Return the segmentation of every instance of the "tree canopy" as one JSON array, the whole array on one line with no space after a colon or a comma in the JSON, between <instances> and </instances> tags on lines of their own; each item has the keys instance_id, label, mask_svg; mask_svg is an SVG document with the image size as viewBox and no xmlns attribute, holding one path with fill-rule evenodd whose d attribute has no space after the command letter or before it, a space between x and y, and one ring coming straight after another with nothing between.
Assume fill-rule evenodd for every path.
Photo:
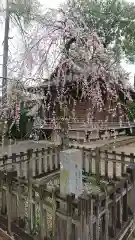
<instances>
[{"instance_id":1,"label":"tree canopy","mask_svg":"<svg viewBox=\"0 0 135 240\"><path fill-rule=\"evenodd\" d=\"M89 29L95 29L100 38L101 38L105 48L110 48L113 50L116 60L120 61L121 57L125 57L131 62L135 62L135 27L135 4L127 1L115 0L68 0L68 7L70 11L68 10L70 17L75 18L77 22L79 20L78 16L80 11L85 23Z\"/></svg>"}]
</instances>

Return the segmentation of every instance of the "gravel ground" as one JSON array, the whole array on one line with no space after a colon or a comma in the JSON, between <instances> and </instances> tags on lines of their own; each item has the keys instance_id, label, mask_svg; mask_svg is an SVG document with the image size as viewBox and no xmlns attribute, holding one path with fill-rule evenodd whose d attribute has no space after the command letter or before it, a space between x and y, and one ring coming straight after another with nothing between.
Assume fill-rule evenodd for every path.
<instances>
[{"instance_id":1,"label":"gravel ground","mask_svg":"<svg viewBox=\"0 0 135 240\"><path fill-rule=\"evenodd\" d=\"M119 147L115 149L117 153L118 151L118 153L125 152L127 154L134 153L135 155L135 143L133 143L128 145L120 147Z\"/></svg>"},{"instance_id":2,"label":"gravel ground","mask_svg":"<svg viewBox=\"0 0 135 240\"><path fill-rule=\"evenodd\" d=\"M53 143L49 141L40 141L38 142L30 140L28 141L22 141L21 143L21 141L15 144L7 146L2 147L4 148L0 147L0 154L1 156L5 154L11 155L13 153L19 154L21 152L26 152L28 148L29 149L41 149L47 147L45 146L49 146L53 145ZM56 141L55 145L59 145Z\"/></svg>"},{"instance_id":3,"label":"gravel ground","mask_svg":"<svg viewBox=\"0 0 135 240\"><path fill-rule=\"evenodd\" d=\"M21 152L26 152L28 148L29 149L31 148L34 149L39 149L47 147L45 146L50 146L55 144L56 146L60 144L60 142L56 142L55 140L55 143L50 141L41 141L37 142L35 141L30 140L26 141L21 141L15 144L7 146L1 147L0 148L0 154L1 156L5 154L12 155L10 154L15 153L19 154ZM71 144L75 146L78 145L81 147L92 148L100 147L106 144L113 142L115 140L111 139L112 140L104 139L106 140L101 140L93 141L81 144L74 142ZM116 151L121 152L123 151L127 153L127 154L132 152L133 154L135 151L135 143L127 146L123 147L116 148ZM129 139L133 137L124 136L120 136L122 137L118 137L117 136L116 141L127 139Z\"/></svg>"}]
</instances>

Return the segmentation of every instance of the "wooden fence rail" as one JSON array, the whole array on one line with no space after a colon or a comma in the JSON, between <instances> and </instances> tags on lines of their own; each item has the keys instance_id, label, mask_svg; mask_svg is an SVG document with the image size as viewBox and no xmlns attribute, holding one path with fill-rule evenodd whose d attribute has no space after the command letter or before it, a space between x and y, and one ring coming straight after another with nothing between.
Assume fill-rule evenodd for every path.
<instances>
[{"instance_id":1,"label":"wooden fence rail","mask_svg":"<svg viewBox=\"0 0 135 240\"><path fill-rule=\"evenodd\" d=\"M0 158L0 170L8 171L11 170L16 170L19 177L28 179L29 163L30 161L31 163L32 177L42 176L46 174L54 171L60 169L60 161L59 154L61 150L60 145L59 147L54 147L42 148L42 150L35 149L37 150L30 149L26 152L22 152L19 154L12 154L12 156L5 155ZM82 151L82 164L84 172L89 173L89 175L95 174L98 178L102 176L109 178L122 177L125 171L126 171L126 167L131 163L135 163L135 156L132 152L129 156L123 152L117 153L114 151L101 150L97 148L93 150L91 148L87 148L75 147ZM73 145L71 148L75 148Z\"/></svg>"},{"instance_id":2,"label":"wooden fence rail","mask_svg":"<svg viewBox=\"0 0 135 240\"><path fill-rule=\"evenodd\" d=\"M0 170L10 171L11 170L16 170L18 175L18 176L23 177L27 179L28 177L29 162L32 161L31 167L32 169L32 176L34 177L39 176L44 174L49 173L54 170L56 170L60 168L59 155L60 150L59 147L53 147L55 148L48 147L50 148L42 148L42 150L37 150L39 149L34 150L32 149L28 149L27 152L20 152L20 154L15 154L14 152L11 156L5 155L4 156L0 158Z\"/></svg>"}]
</instances>

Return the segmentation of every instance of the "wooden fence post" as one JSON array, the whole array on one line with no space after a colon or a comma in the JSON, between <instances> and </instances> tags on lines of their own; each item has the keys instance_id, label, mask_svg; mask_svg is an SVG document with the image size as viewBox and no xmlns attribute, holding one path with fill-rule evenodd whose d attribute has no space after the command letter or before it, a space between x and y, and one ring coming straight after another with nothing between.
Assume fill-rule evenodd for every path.
<instances>
[{"instance_id":1,"label":"wooden fence post","mask_svg":"<svg viewBox=\"0 0 135 240\"><path fill-rule=\"evenodd\" d=\"M12 172L8 172L7 175L7 209L8 225L8 231L9 235L12 235L11 228L11 219L12 221L11 216L11 211L12 195L12 179L17 176L17 172L15 171L10 171Z\"/></svg>"},{"instance_id":2,"label":"wooden fence post","mask_svg":"<svg viewBox=\"0 0 135 240\"><path fill-rule=\"evenodd\" d=\"M39 168L38 164L39 158L39 153L38 149L36 149L35 154L35 176L39 174Z\"/></svg>"},{"instance_id":3,"label":"wooden fence post","mask_svg":"<svg viewBox=\"0 0 135 240\"><path fill-rule=\"evenodd\" d=\"M125 187L126 189L126 193L123 197L123 219L122 220L126 222L128 219L128 181L126 181Z\"/></svg>"},{"instance_id":4,"label":"wooden fence post","mask_svg":"<svg viewBox=\"0 0 135 240\"><path fill-rule=\"evenodd\" d=\"M131 174L131 178L133 185L131 195L131 209L133 214L134 220L134 225L135 223L135 163L131 163L127 168L127 173L130 173ZM131 159L132 161L130 162L133 162L133 155L134 157L133 153L132 156L130 153ZM135 237L135 232L133 233L134 235Z\"/></svg>"},{"instance_id":5,"label":"wooden fence post","mask_svg":"<svg viewBox=\"0 0 135 240\"><path fill-rule=\"evenodd\" d=\"M105 150L105 176L108 181L108 152L109 151Z\"/></svg>"},{"instance_id":6,"label":"wooden fence post","mask_svg":"<svg viewBox=\"0 0 135 240\"><path fill-rule=\"evenodd\" d=\"M24 170L25 172L24 167L24 153L22 152L20 152L20 167L19 165L20 172L20 176L18 177L22 178L24 175Z\"/></svg>"},{"instance_id":7,"label":"wooden fence post","mask_svg":"<svg viewBox=\"0 0 135 240\"><path fill-rule=\"evenodd\" d=\"M9 170L7 169L8 167L7 162L8 164L8 155L4 155L3 157L3 161L4 169L5 171Z\"/></svg>"},{"instance_id":8,"label":"wooden fence post","mask_svg":"<svg viewBox=\"0 0 135 240\"><path fill-rule=\"evenodd\" d=\"M26 225L24 224L25 210L25 199L23 199L22 195L23 191L23 187L21 185L20 179L18 180L19 182L17 189L18 201L17 206L17 210L18 224L22 223L22 225Z\"/></svg>"},{"instance_id":9,"label":"wooden fence post","mask_svg":"<svg viewBox=\"0 0 135 240\"><path fill-rule=\"evenodd\" d=\"M105 196L105 202L104 206L105 208L105 212L102 224L102 231L103 237L102 235L101 239L103 238L104 240L108 240L109 236L109 230L108 232L109 228L109 210L108 206L109 208L108 202L109 204L109 199L107 185L106 183L102 183L102 185L101 185L103 189Z\"/></svg>"},{"instance_id":10,"label":"wooden fence post","mask_svg":"<svg viewBox=\"0 0 135 240\"><path fill-rule=\"evenodd\" d=\"M114 151L112 151L113 157L113 161L114 159L113 164L113 179L116 180L116 152Z\"/></svg>"},{"instance_id":11,"label":"wooden fence post","mask_svg":"<svg viewBox=\"0 0 135 240\"><path fill-rule=\"evenodd\" d=\"M100 238L100 204L101 204L99 199L99 195L97 195L96 198L96 240L99 240Z\"/></svg>"},{"instance_id":12,"label":"wooden fence post","mask_svg":"<svg viewBox=\"0 0 135 240\"><path fill-rule=\"evenodd\" d=\"M12 179L11 178L7 176L7 209L8 223L8 234L11 235L12 235L11 228L11 208L12 196L11 198L12 192Z\"/></svg>"},{"instance_id":13,"label":"wooden fence post","mask_svg":"<svg viewBox=\"0 0 135 240\"><path fill-rule=\"evenodd\" d=\"M39 186L39 190L40 200L39 206L40 204L40 239L43 240L44 240L45 235L44 222L44 211L43 206L44 192L44 186Z\"/></svg>"},{"instance_id":14,"label":"wooden fence post","mask_svg":"<svg viewBox=\"0 0 135 240\"><path fill-rule=\"evenodd\" d=\"M115 238L116 234L116 227L117 213L117 207L116 198L116 194L115 183L114 185L114 189L112 197L113 203L112 210L111 208L112 212L112 234L111 232L112 236L113 237Z\"/></svg>"},{"instance_id":15,"label":"wooden fence post","mask_svg":"<svg viewBox=\"0 0 135 240\"><path fill-rule=\"evenodd\" d=\"M45 209L44 211L43 205L45 197L44 189L46 188L46 185L42 186L43 185L39 186L40 204L39 202L40 206L40 239L43 240L46 238L44 237L48 237L48 233L47 218L47 213Z\"/></svg>"},{"instance_id":16,"label":"wooden fence post","mask_svg":"<svg viewBox=\"0 0 135 240\"><path fill-rule=\"evenodd\" d=\"M86 171L85 164L85 150L83 146L82 151L82 168L84 172ZM79 149L79 148L80 147L76 148Z\"/></svg>"},{"instance_id":17,"label":"wooden fence post","mask_svg":"<svg viewBox=\"0 0 135 240\"><path fill-rule=\"evenodd\" d=\"M52 150L52 170L55 170L56 169L55 162L55 147L53 147Z\"/></svg>"},{"instance_id":18,"label":"wooden fence post","mask_svg":"<svg viewBox=\"0 0 135 240\"><path fill-rule=\"evenodd\" d=\"M96 170L96 179L98 186L100 183L100 162L101 164L100 157L100 149L98 148L95 149L96 154L95 158Z\"/></svg>"},{"instance_id":19,"label":"wooden fence post","mask_svg":"<svg viewBox=\"0 0 135 240\"><path fill-rule=\"evenodd\" d=\"M92 149L89 149L89 157L88 155L89 161L89 173L92 174Z\"/></svg>"},{"instance_id":20,"label":"wooden fence post","mask_svg":"<svg viewBox=\"0 0 135 240\"><path fill-rule=\"evenodd\" d=\"M125 159L125 153L123 152L121 152L121 173L122 177L124 174L124 170L125 164L124 165Z\"/></svg>"},{"instance_id":21,"label":"wooden fence post","mask_svg":"<svg viewBox=\"0 0 135 240\"><path fill-rule=\"evenodd\" d=\"M66 240L72 240L72 212L73 208L72 205L72 201L75 196L73 195L68 195L67 198L67 236Z\"/></svg>"},{"instance_id":22,"label":"wooden fence post","mask_svg":"<svg viewBox=\"0 0 135 240\"><path fill-rule=\"evenodd\" d=\"M51 172L53 169L52 154L53 156L53 148L51 146L49 149L49 159L48 164L49 162L49 168Z\"/></svg>"},{"instance_id":23,"label":"wooden fence post","mask_svg":"<svg viewBox=\"0 0 135 240\"><path fill-rule=\"evenodd\" d=\"M28 217L29 229L30 233L32 233L33 227L33 212L32 199L33 195L32 197L32 180L31 182L32 178L32 154L33 150L31 149L30 148L27 152L28 166Z\"/></svg>"},{"instance_id":24,"label":"wooden fence post","mask_svg":"<svg viewBox=\"0 0 135 240\"><path fill-rule=\"evenodd\" d=\"M12 153L12 171L16 170L16 153Z\"/></svg>"},{"instance_id":25,"label":"wooden fence post","mask_svg":"<svg viewBox=\"0 0 135 240\"><path fill-rule=\"evenodd\" d=\"M80 234L79 239L82 240L86 239L87 240L89 239L89 227L90 227L88 223L89 223L88 219L88 215L90 211L89 197L84 195L81 195L78 199L78 207L80 218Z\"/></svg>"},{"instance_id":26,"label":"wooden fence post","mask_svg":"<svg viewBox=\"0 0 135 240\"><path fill-rule=\"evenodd\" d=\"M89 224L90 228L90 239L93 240L93 216L94 204L94 200L93 200L91 195L89 195L89 202L90 206L89 204L90 208L90 218L89 216L90 222Z\"/></svg>"},{"instance_id":27,"label":"wooden fence post","mask_svg":"<svg viewBox=\"0 0 135 240\"><path fill-rule=\"evenodd\" d=\"M51 148L49 146L47 149L47 170L49 173L51 169L50 164L50 158Z\"/></svg>"},{"instance_id":28,"label":"wooden fence post","mask_svg":"<svg viewBox=\"0 0 135 240\"><path fill-rule=\"evenodd\" d=\"M41 151L43 152L41 152L42 156L42 173L45 173L45 166L44 168L45 162L44 164L45 158L45 149L43 147Z\"/></svg>"},{"instance_id":29,"label":"wooden fence post","mask_svg":"<svg viewBox=\"0 0 135 240\"><path fill-rule=\"evenodd\" d=\"M117 203L117 221L116 225L117 223L117 228L121 229L122 227L124 214L125 214L126 209L124 209L123 204L123 198L124 198L122 194L123 192L123 188L122 186L118 192L120 194L120 198Z\"/></svg>"},{"instance_id":30,"label":"wooden fence post","mask_svg":"<svg viewBox=\"0 0 135 240\"><path fill-rule=\"evenodd\" d=\"M130 153L130 163L135 163L134 159L135 161L135 157L133 153Z\"/></svg>"},{"instance_id":31,"label":"wooden fence post","mask_svg":"<svg viewBox=\"0 0 135 240\"><path fill-rule=\"evenodd\" d=\"M53 211L52 216L52 240L55 240L56 234L56 212L57 208L56 197L56 190L54 187L52 190L52 213Z\"/></svg>"},{"instance_id":32,"label":"wooden fence post","mask_svg":"<svg viewBox=\"0 0 135 240\"><path fill-rule=\"evenodd\" d=\"M1 214L4 215L5 215L7 210L6 199L6 191L7 190L3 189L4 183L4 178L5 176L4 171L0 171L0 178L1 192Z\"/></svg>"},{"instance_id":33,"label":"wooden fence post","mask_svg":"<svg viewBox=\"0 0 135 240\"><path fill-rule=\"evenodd\" d=\"M54 156L55 154L55 159L54 163L55 169L58 169L58 157L59 151L59 147L56 147L54 148L55 150Z\"/></svg>"},{"instance_id":34,"label":"wooden fence post","mask_svg":"<svg viewBox=\"0 0 135 240\"><path fill-rule=\"evenodd\" d=\"M36 227L36 211L35 198L35 192L36 191L32 190L32 198L34 202L33 201L32 206L33 220L33 231Z\"/></svg>"}]
</instances>

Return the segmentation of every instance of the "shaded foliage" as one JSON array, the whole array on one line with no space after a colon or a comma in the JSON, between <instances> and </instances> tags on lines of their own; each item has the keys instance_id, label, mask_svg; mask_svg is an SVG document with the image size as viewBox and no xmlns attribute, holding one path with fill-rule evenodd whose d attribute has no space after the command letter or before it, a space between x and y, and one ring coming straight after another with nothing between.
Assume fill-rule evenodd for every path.
<instances>
[{"instance_id":1,"label":"shaded foliage","mask_svg":"<svg viewBox=\"0 0 135 240\"><path fill-rule=\"evenodd\" d=\"M128 116L130 121L131 121L135 120L135 100L129 105L128 110Z\"/></svg>"},{"instance_id":2,"label":"shaded foliage","mask_svg":"<svg viewBox=\"0 0 135 240\"><path fill-rule=\"evenodd\" d=\"M129 3L128 1L112 0L68 0L68 6L70 9L69 14L79 22L78 14L80 11L83 16L84 21L88 28L92 29L96 29L97 33L101 38L105 48L110 48L113 50L116 60L119 61L124 53L127 59L131 62L135 62L135 47L134 49L135 41L135 7L134 3Z\"/></svg>"}]
</instances>

